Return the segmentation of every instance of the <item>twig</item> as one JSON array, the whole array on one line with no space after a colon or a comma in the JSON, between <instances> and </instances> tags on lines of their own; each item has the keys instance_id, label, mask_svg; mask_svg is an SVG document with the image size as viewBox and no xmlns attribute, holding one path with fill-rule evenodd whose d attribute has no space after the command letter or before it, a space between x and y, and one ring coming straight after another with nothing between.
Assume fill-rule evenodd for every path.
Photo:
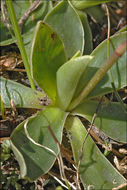
<instances>
[{"instance_id":1,"label":"twig","mask_svg":"<svg viewBox=\"0 0 127 190\"><path fill-rule=\"evenodd\" d=\"M91 124L89 129L88 130L88 131L83 142L83 144L81 148L81 152L83 152L84 146L84 145L89 134L91 130L93 125L96 118L101 105L103 98L103 96L102 96L99 102L95 112L93 116ZM82 156L81 154L80 158L82 159L83 154Z\"/></svg>"},{"instance_id":2,"label":"twig","mask_svg":"<svg viewBox=\"0 0 127 190\"><path fill-rule=\"evenodd\" d=\"M101 105L103 98L103 96L102 96L99 102L95 112L93 116L91 124L89 129L88 130L83 142L81 149L81 154L79 158L77 169L77 177L76 175L77 179L78 189L80 190L81 188L79 182L79 171L81 163L81 161L84 155L84 151L83 153L85 143L88 136L91 130L93 125L96 118Z\"/></svg>"},{"instance_id":3,"label":"twig","mask_svg":"<svg viewBox=\"0 0 127 190\"><path fill-rule=\"evenodd\" d=\"M28 132L27 127L29 119L28 121L27 119L24 125L24 127L25 133L28 139L34 144L40 147L41 147L51 153L57 158L57 154L51 149L45 146L38 143L31 138Z\"/></svg>"},{"instance_id":4,"label":"twig","mask_svg":"<svg viewBox=\"0 0 127 190\"><path fill-rule=\"evenodd\" d=\"M12 100L11 98L10 103L12 110L12 116L15 118L18 114L18 112L17 112L15 104L13 98Z\"/></svg>"},{"instance_id":5,"label":"twig","mask_svg":"<svg viewBox=\"0 0 127 190\"><path fill-rule=\"evenodd\" d=\"M7 16L7 11L5 5L5 1L3 0L1 0L1 12L2 20L6 26L11 33L10 29L11 31L12 27L9 21L8 14ZM13 36L14 36L14 35L13 34Z\"/></svg>"},{"instance_id":6,"label":"twig","mask_svg":"<svg viewBox=\"0 0 127 190\"><path fill-rule=\"evenodd\" d=\"M9 71L20 72L26 72L26 70L24 69L19 69L17 68L13 69L7 68L3 70Z\"/></svg>"},{"instance_id":7,"label":"twig","mask_svg":"<svg viewBox=\"0 0 127 190\"><path fill-rule=\"evenodd\" d=\"M66 183L66 180L64 172L63 162L61 157L60 152L59 145L58 148L58 155L51 149L46 146L43 145L38 143L35 141L33 141L35 140L31 138L29 134L27 129L27 125L29 120L27 120L24 125L24 127L25 133L28 139L34 144L48 151L49 152L50 152L55 156L58 161L60 172L61 177ZM58 146L58 143L57 144Z\"/></svg>"},{"instance_id":8,"label":"twig","mask_svg":"<svg viewBox=\"0 0 127 190\"><path fill-rule=\"evenodd\" d=\"M35 0L32 4L20 19L18 22L18 23L20 30L21 34L22 32L22 28L24 23L28 18L31 13L39 7L39 6L42 2L42 0ZM6 26L9 30L11 32L12 36L14 36L12 32L12 25L10 24L8 16L7 16L5 4L4 0L2 0L1 3L1 9L2 15L2 19Z\"/></svg>"},{"instance_id":9,"label":"twig","mask_svg":"<svg viewBox=\"0 0 127 190\"><path fill-rule=\"evenodd\" d=\"M97 143L101 145L102 147L111 152L114 152L112 153L120 158L123 158L124 156L124 155L116 150L117 149L112 148L112 146L109 148L105 145L103 140L98 137L94 132L95 131L91 130L89 132L92 137L97 141Z\"/></svg>"},{"instance_id":10,"label":"twig","mask_svg":"<svg viewBox=\"0 0 127 190\"><path fill-rule=\"evenodd\" d=\"M58 147L58 153L59 151L58 155L51 149L43 145L38 143L31 138L28 132L27 128L28 120L27 120L24 125L24 127L25 133L28 139L34 144L40 147L41 147L46 150L50 152L55 156L58 161L60 172L61 177L65 182L65 175L63 169L63 164L60 153L59 146Z\"/></svg>"},{"instance_id":11,"label":"twig","mask_svg":"<svg viewBox=\"0 0 127 190\"><path fill-rule=\"evenodd\" d=\"M50 126L48 126L48 128L54 140L59 146L61 152L62 152L66 159L68 161L72 164L74 164L74 161L69 158L69 157L62 146L61 145L54 134L54 133Z\"/></svg>"},{"instance_id":12,"label":"twig","mask_svg":"<svg viewBox=\"0 0 127 190\"><path fill-rule=\"evenodd\" d=\"M24 127L25 133L28 139L34 144L45 149L46 150L50 152L55 156L58 161L60 172L61 179L65 182L69 190L70 188L68 184L70 184L66 178L64 171L64 167L62 158L60 150L59 142L55 136L51 128L50 127L49 125L48 128L49 129L50 129L51 134L56 143L57 143L58 147L58 155L51 149L45 146L34 141L30 136L27 129L28 120L27 120L24 125Z\"/></svg>"},{"instance_id":13,"label":"twig","mask_svg":"<svg viewBox=\"0 0 127 190\"><path fill-rule=\"evenodd\" d=\"M47 173L54 178L60 185L66 189L68 189L67 185L66 187L64 183L63 185L63 183L59 178L55 176L50 172Z\"/></svg>"},{"instance_id":14,"label":"twig","mask_svg":"<svg viewBox=\"0 0 127 190\"><path fill-rule=\"evenodd\" d=\"M36 9L38 8L38 6L43 2L40 0L35 0L32 4L20 19L18 22L18 24L20 28L20 33L22 31L22 27L24 23L28 18L31 13Z\"/></svg>"},{"instance_id":15,"label":"twig","mask_svg":"<svg viewBox=\"0 0 127 190\"><path fill-rule=\"evenodd\" d=\"M58 157L59 155L59 161L58 159L59 163L59 166L60 170L61 178L66 184L69 190L71 188L69 187L71 183L68 181L65 175L64 168L64 166L61 154L62 151L62 153L65 155L65 152L63 152L62 146L61 146L54 133L50 126L48 126L48 128L54 140L57 144L59 148L61 151L61 152L59 150L59 152Z\"/></svg>"},{"instance_id":16,"label":"twig","mask_svg":"<svg viewBox=\"0 0 127 190\"><path fill-rule=\"evenodd\" d=\"M58 183L62 184L60 185L66 188L67 190L68 188L68 187L64 185L60 179L54 172L51 171L47 173L52 176L57 182L58 180ZM73 190L77 190L77 189L73 184L69 182L69 184L72 188Z\"/></svg>"},{"instance_id":17,"label":"twig","mask_svg":"<svg viewBox=\"0 0 127 190\"><path fill-rule=\"evenodd\" d=\"M108 27L107 40L111 39L110 38L110 27L111 29L110 22L110 17L109 10L106 4L105 3L107 17L108 25Z\"/></svg>"}]
</instances>

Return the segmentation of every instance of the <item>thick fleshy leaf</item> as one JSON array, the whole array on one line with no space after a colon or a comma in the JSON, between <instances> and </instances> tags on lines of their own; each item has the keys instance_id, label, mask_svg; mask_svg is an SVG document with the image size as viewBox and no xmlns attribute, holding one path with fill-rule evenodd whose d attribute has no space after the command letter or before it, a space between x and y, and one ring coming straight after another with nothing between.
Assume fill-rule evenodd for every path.
<instances>
[{"instance_id":1,"label":"thick fleshy leaf","mask_svg":"<svg viewBox=\"0 0 127 190\"><path fill-rule=\"evenodd\" d=\"M126 31L127 33L127 25L125 25L125 26L121 28L118 32L125 32Z\"/></svg>"},{"instance_id":2,"label":"thick fleshy leaf","mask_svg":"<svg viewBox=\"0 0 127 190\"><path fill-rule=\"evenodd\" d=\"M116 140L116 141L127 142L126 134L127 130L127 113L125 113L120 103L114 102L104 102L106 103L102 103L96 119L95 120L94 125L95 125L106 134L110 137ZM97 101L92 101L88 100L86 101L73 110L73 114L81 116L87 119L91 122L94 114L95 113L99 102Z\"/></svg>"},{"instance_id":3,"label":"thick fleshy leaf","mask_svg":"<svg viewBox=\"0 0 127 190\"><path fill-rule=\"evenodd\" d=\"M76 58L81 56L81 52L79 51L78 50L70 60L72 60Z\"/></svg>"},{"instance_id":4,"label":"thick fleshy leaf","mask_svg":"<svg viewBox=\"0 0 127 190\"><path fill-rule=\"evenodd\" d=\"M82 54L84 46L84 33L83 29L82 24L78 15L75 10L70 3L71 2L65 1L63 0L63 1L59 3L56 7L54 7L52 11L46 16L45 21L47 23L55 30L62 40L64 44L67 57L69 59L79 50L80 50Z\"/></svg>"},{"instance_id":5,"label":"thick fleshy leaf","mask_svg":"<svg viewBox=\"0 0 127 190\"><path fill-rule=\"evenodd\" d=\"M33 32L35 29L35 28L37 21L42 20L45 16L52 8L52 2L50 1L43 1L38 7L38 8L31 13L28 18L24 23L22 29L22 34L23 40L28 57L29 58L31 47L31 43L33 36ZM17 20L18 21L25 13L31 5L31 2L29 1L13 1L13 5ZM1 33L0 46L10 45L11 43L15 43L16 41L15 37L12 38L11 33L2 22L1 24L0 31Z\"/></svg>"},{"instance_id":6,"label":"thick fleshy leaf","mask_svg":"<svg viewBox=\"0 0 127 190\"><path fill-rule=\"evenodd\" d=\"M46 24L40 21L40 22L37 23L37 25L34 38L33 41L32 51L31 58L32 69L33 75L34 78L40 87L48 94L51 99L55 102L56 94L56 73L58 69L66 60L64 49L64 47L60 39L56 33Z\"/></svg>"},{"instance_id":7,"label":"thick fleshy leaf","mask_svg":"<svg viewBox=\"0 0 127 190\"><path fill-rule=\"evenodd\" d=\"M86 69L89 62L92 58L91 56L83 56L71 60L66 63L60 67L58 71L57 72L57 98L58 104L62 109L66 109L69 105L71 101L77 86L79 81L82 74L85 70Z\"/></svg>"},{"instance_id":8,"label":"thick fleshy leaf","mask_svg":"<svg viewBox=\"0 0 127 190\"><path fill-rule=\"evenodd\" d=\"M4 45L4 42L11 38L11 34L9 30L8 30L6 26L2 21L1 12L0 15L0 35L1 33L0 42L0 47L2 42ZM9 44L8 42L7 46Z\"/></svg>"},{"instance_id":9,"label":"thick fleshy leaf","mask_svg":"<svg viewBox=\"0 0 127 190\"><path fill-rule=\"evenodd\" d=\"M35 29L36 24L39 20L43 20L43 19L48 12L51 11L52 7L52 2L50 1L45 1L41 2L39 6L30 14L28 18L25 22L22 29L22 33L24 33L28 32L33 31L34 27ZM31 2L27 1L14 1L13 4L16 16L17 19L19 20L25 13L31 5Z\"/></svg>"},{"instance_id":10,"label":"thick fleshy leaf","mask_svg":"<svg viewBox=\"0 0 127 190\"><path fill-rule=\"evenodd\" d=\"M0 42L0 46L5 46L10 45L17 42L16 38L14 37L10 38L5 40L3 40Z\"/></svg>"},{"instance_id":11,"label":"thick fleshy leaf","mask_svg":"<svg viewBox=\"0 0 127 190\"><path fill-rule=\"evenodd\" d=\"M35 11L30 15L28 19L25 23L23 27L23 34L24 34L28 33L26 34L28 35L23 38L23 42L25 46L26 51L28 56L28 58L30 58L31 48L31 44L36 26L37 22L44 19L45 15L50 11L51 11L52 7L52 2L50 1L43 1ZM17 10L16 7L15 10ZM23 0L22 2L24 2ZM19 6L21 6L20 4ZM26 1L25 2L26 4ZM18 15L18 12L17 13Z\"/></svg>"},{"instance_id":12,"label":"thick fleshy leaf","mask_svg":"<svg viewBox=\"0 0 127 190\"><path fill-rule=\"evenodd\" d=\"M16 40L13 35L13 38L11 34L12 31L8 30L7 26L4 24L2 20L3 20L1 15L1 19L0 32L1 33L0 44L1 46L6 45L10 45L11 43L15 43L16 41ZM29 1L25 2L26 1L13 1L13 5L17 20L17 21L23 16L25 12L30 6L31 5ZM28 19L28 20L32 20L30 19L32 18Z\"/></svg>"},{"instance_id":13,"label":"thick fleshy leaf","mask_svg":"<svg viewBox=\"0 0 127 190\"><path fill-rule=\"evenodd\" d=\"M82 9L97 5L99 4L106 3L113 1L114 0L90 0L92 1L88 0L73 0L71 1L75 8L76 6L77 9L81 9L82 11Z\"/></svg>"},{"instance_id":14,"label":"thick fleshy leaf","mask_svg":"<svg viewBox=\"0 0 127 190\"><path fill-rule=\"evenodd\" d=\"M57 108L50 107L40 112L35 116L28 119L27 129L28 135L24 129L24 125L26 121L25 121L18 126L14 131L11 136L11 145L20 166L20 173L22 178L27 178L33 181L35 180L40 176L48 172L54 163L56 156L51 152L43 147L41 147L41 145L47 147L53 151L57 154L58 154L58 148L57 144L54 140L48 128L48 126L50 126L54 133L54 134L59 142L61 143L62 139L62 135L64 123L67 116L67 113L64 112ZM33 141L34 142L30 141L29 136Z\"/></svg>"},{"instance_id":15,"label":"thick fleshy leaf","mask_svg":"<svg viewBox=\"0 0 127 190\"><path fill-rule=\"evenodd\" d=\"M85 45L84 46L84 50L83 54L88 55L92 52L93 48L92 39L92 34L87 18L87 14L86 16L85 12L81 11L79 11L77 12L80 17L84 30L85 36L84 34Z\"/></svg>"},{"instance_id":16,"label":"thick fleshy leaf","mask_svg":"<svg viewBox=\"0 0 127 190\"><path fill-rule=\"evenodd\" d=\"M89 15L94 21L94 22L99 24L102 25L103 25L105 18L106 14L105 16L105 12L100 5L95 6L89 7L83 10L84 13L85 11L85 14Z\"/></svg>"},{"instance_id":17,"label":"thick fleshy leaf","mask_svg":"<svg viewBox=\"0 0 127 190\"><path fill-rule=\"evenodd\" d=\"M30 88L16 82L9 80L6 79L2 77L0 79L0 91L3 102L5 107L11 107L10 103L11 99L13 100L16 107L27 108L33 108L42 109L43 107L39 100L43 100L43 98L47 95L43 92L36 91Z\"/></svg>"},{"instance_id":18,"label":"thick fleshy leaf","mask_svg":"<svg viewBox=\"0 0 127 190\"><path fill-rule=\"evenodd\" d=\"M111 92L113 92L113 88L112 87L111 82L114 81L115 86L117 90L127 85L126 74L126 51L122 57L118 59L118 62L114 64L108 72L103 78L95 87L90 93L87 97L87 98L91 98L104 94ZM100 66L106 62L107 58L107 40L106 40L100 44L92 53L92 54L90 55L95 57L90 61L89 66L85 72L82 76L80 80L79 84L76 90L75 97L76 97L83 88L84 87L85 87L88 82L99 68L100 68ZM116 47L126 40L127 32L123 32L115 35L110 38L110 54L111 56Z\"/></svg>"},{"instance_id":19,"label":"thick fleshy leaf","mask_svg":"<svg viewBox=\"0 0 127 190\"><path fill-rule=\"evenodd\" d=\"M81 180L83 184L85 189L90 189L90 187L94 190L102 190L111 189L120 185L124 183L126 183L126 179L118 172L100 151L93 141L89 135L85 143L83 151L83 155L80 166L79 173ZM69 135L72 146L74 158L77 166L78 162L81 157L81 148L83 144L87 132L85 128L79 119L75 117L71 117L70 119L69 117L66 123L66 127L69 132L70 135Z\"/></svg>"}]
</instances>

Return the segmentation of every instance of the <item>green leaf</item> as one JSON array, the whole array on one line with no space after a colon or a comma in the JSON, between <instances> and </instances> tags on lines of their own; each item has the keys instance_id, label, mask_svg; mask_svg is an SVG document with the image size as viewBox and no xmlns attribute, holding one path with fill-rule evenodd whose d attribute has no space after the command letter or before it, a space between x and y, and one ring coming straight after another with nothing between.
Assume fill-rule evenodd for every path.
<instances>
[{"instance_id":1,"label":"green leaf","mask_svg":"<svg viewBox=\"0 0 127 190\"><path fill-rule=\"evenodd\" d=\"M52 8L51 1L44 1L42 2L41 2L39 6L30 14L28 18L25 22L23 26L23 33L25 33L29 31L29 32L33 31L36 25L36 24L39 20L43 20L43 19L48 12L51 11ZM18 20L22 17L31 5L31 2L27 1L14 1L13 4L16 16Z\"/></svg>"},{"instance_id":2,"label":"green leaf","mask_svg":"<svg viewBox=\"0 0 127 190\"><path fill-rule=\"evenodd\" d=\"M2 42L3 43L10 38L11 38L11 34L9 30L8 30L6 26L2 21L2 18L0 13L0 32L1 36L0 41L0 47ZM9 41L8 44L10 44Z\"/></svg>"},{"instance_id":3,"label":"green leaf","mask_svg":"<svg viewBox=\"0 0 127 190\"><path fill-rule=\"evenodd\" d=\"M103 102L96 118L94 124L95 125L106 134L110 137L116 140L116 141L127 142L126 134L127 128L126 121L127 123L127 115L122 108L120 103L112 102ZM95 113L99 102L98 101L94 101L88 100L83 103L75 108L72 113L76 115L81 116L85 118L91 122L94 114Z\"/></svg>"},{"instance_id":4,"label":"green leaf","mask_svg":"<svg viewBox=\"0 0 127 190\"><path fill-rule=\"evenodd\" d=\"M35 116L28 119L27 128L28 133L31 139L32 137L33 141L33 142L29 139L24 128L25 121L18 126L14 131L11 136L11 145L20 166L21 178L27 178L33 181L35 180L42 175L48 172L53 165L56 159L55 155L53 153L40 146L42 145L49 148L57 154L58 154L58 148L57 144L54 140L48 128L48 126L50 126L54 133L54 134L59 142L61 143L62 139L62 135L64 123L67 116L67 113L64 112L57 108L50 107L40 112Z\"/></svg>"},{"instance_id":5,"label":"green leaf","mask_svg":"<svg viewBox=\"0 0 127 190\"><path fill-rule=\"evenodd\" d=\"M127 25L125 25L125 26L121 28L118 32L123 32L127 31Z\"/></svg>"},{"instance_id":6,"label":"green leaf","mask_svg":"<svg viewBox=\"0 0 127 190\"><path fill-rule=\"evenodd\" d=\"M73 5L73 6L77 8L77 9L81 9L82 11L82 9L97 5L99 4L106 3L113 1L114 0L90 0L92 1L88 0L73 0L71 1Z\"/></svg>"},{"instance_id":7,"label":"green leaf","mask_svg":"<svg viewBox=\"0 0 127 190\"><path fill-rule=\"evenodd\" d=\"M28 32L26 33L21 35L21 38L22 36L24 46L25 46L27 54L28 56L28 51L31 51L26 48L26 47L30 47L30 43L33 33L32 32ZM16 37L12 37L12 38L5 40L4 40L0 42L0 46L5 46L13 44L11 43L16 43L17 42Z\"/></svg>"},{"instance_id":8,"label":"green leaf","mask_svg":"<svg viewBox=\"0 0 127 190\"><path fill-rule=\"evenodd\" d=\"M75 92L77 86L80 78L82 74L85 70L86 69L89 62L92 58L91 56L83 56L71 60L66 63L60 67L58 71L57 72L57 102L60 107L65 110L69 105Z\"/></svg>"},{"instance_id":9,"label":"green leaf","mask_svg":"<svg viewBox=\"0 0 127 190\"><path fill-rule=\"evenodd\" d=\"M76 58L81 56L81 52L79 51L78 50L70 60L72 60Z\"/></svg>"},{"instance_id":10,"label":"green leaf","mask_svg":"<svg viewBox=\"0 0 127 190\"><path fill-rule=\"evenodd\" d=\"M84 12L92 18L93 21L94 19L94 22L98 24L103 25L105 18L105 12L100 5L96 5L96 6L89 7L84 9L83 12Z\"/></svg>"},{"instance_id":11,"label":"green leaf","mask_svg":"<svg viewBox=\"0 0 127 190\"><path fill-rule=\"evenodd\" d=\"M1 97L1 93L0 96L0 110L3 121L5 118L4 112L5 110L3 101Z\"/></svg>"},{"instance_id":12,"label":"green leaf","mask_svg":"<svg viewBox=\"0 0 127 190\"><path fill-rule=\"evenodd\" d=\"M90 93L87 97L87 98L91 98L105 94L111 92L113 92L113 89L111 83L113 81L117 90L126 86L127 85L126 74L126 51L122 57L117 60L119 61L115 63L104 77L95 87ZM100 66L106 62L107 58L107 40L106 40L100 44L92 53L92 54L90 55L95 57L90 61L89 66L85 72L82 76L80 80L79 84L76 90L75 96L75 98L87 84L88 82L100 67ZM115 49L115 48L123 42L127 40L126 39L127 32L122 32L111 37L110 40L110 54L111 56ZM112 72L112 76L111 74Z\"/></svg>"},{"instance_id":13,"label":"green leaf","mask_svg":"<svg viewBox=\"0 0 127 190\"><path fill-rule=\"evenodd\" d=\"M40 21L40 22L37 23L37 25L33 41L32 47L31 60L33 76L36 81L40 87L44 90L51 99L55 102L56 94L56 73L58 69L66 60L64 49L64 47L60 39L56 33L46 24Z\"/></svg>"},{"instance_id":14,"label":"green leaf","mask_svg":"<svg viewBox=\"0 0 127 190\"><path fill-rule=\"evenodd\" d=\"M11 28L9 31L7 27L3 22L1 18L1 25L2 27L0 28L0 32L2 35L0 39L0 44L1 46L6 45L10 45L11 43L15 43L16 41L16 40L13 33ZM21 17L22 16L23 16L25 12L30 6L30 2L28 0L27 2L23 1L13 1L13 6L16 14L17 22ZM13 38L12 35L12 33L13 34Z\"/></svg>"},{"instance_id":15,"label":"green leaf","mask_svg":"<svg viewBox=\"0 0 127 190\"><path fill-rule=\"evenodd\" d=\"M79 14L82 23L85 35L84 36L85 43L84 46L84 53L85 55L89 55L92 51L93 49L92 38L92 34L91 29L88 22L87 17L87 16L84 12L80 11L78 11L78 16Z\"/></svg>"},{"instance_id":16,"label":"green leaf","mask_svg":"<svg viewBox=\"0 0 127 190\"><path fill-rule=\"evenodd\" d=\"M15 37L12 37L12 38L4 40L3 39L0 43L0 46L7 46L17 42Z\"/></svg>"},{"instance_id":17,"label":"green leaf","mask_svg":"<svg viewBox=\"0 0 127 190\"><path fill-rule=\"evenodd\" d=\"M51 1L43 1L38 7L38 8L31 13L28 18L24 23L22 29L22 34L25 47L28 57L29 59L31 47L31 43L33 36L33 32L35 29L35 28L37 21L42 20L45 16L52 8ZM29 1L13 1L13 5L15 12L17 20L18 21L25 13L31 5L31 2ZM11 39L11 33L1 21L1 24L0 31L2 35L1 38L0 42L0 46L6 45L10 45L11 43L15 43L16 41L15 37L13 36Z\"/></svg>"},{"instance_id":18,"label":"green leaf","mask_svg":"<svg viewBox=\"0 0 127 190\"><path fill-rule=\"evenodd\" d=\"M5 107L11 107L10 102L12 98L16 107L29 108L33 108L42 109L43 107L44 106L40 104L39 99L43 99L46 95L45 96L44 92L35 91L32 89L16 82L9 80L6 79L2 77L0 79L0 83L1 91L0 91L2 99L3 102Z\"/></svg>"},{"instance_id":19,"label":"green leaf","mask_svg":"<svg viewBox=\"0 0 127 190\"><path fill-rule=\"evenodd\" d=\"M63 1L59 3L56 7L54 7L52 11L46 16L45 21L47 23L54 29L63 41L64 44L67 57L69 59L79 50L80 50L82 54L84 46L84 33L83 29L82 24L78 15L75 10L69 2L63 0Z\"/></svg>"},{"instance_id":20,"label":"green leaf","mask_svg":"<svg viewBox=\"0 0 127 190\"><path fill-rule=\"evenodd\" d=\"M83 184L86 189L91 187L94 190L102 190L111 189L120 185L124 183L126 183L126 179L118 172L100 151L93 141L89 135L85 143L83 151L83 158L82 158L80 167L79 172L80 177ZM81 149L87 132L85 128L81 122L77 117L72 117L68 119L66 123L66 127L70 135L69 135L73 151L74 158L77 166L81 155Z\"/></svg>"},{"instance_id":21,"label":"green leaf","mask_svg":"<svg viewBox=\"0 0 127 190\"><path fill-rule=\"evenodd\" d=\"M25 45L26 53L27 51L28 58L30 58L31 48L31 44L33 37L36 26L38 21L43 20L45 16L52 8L52 4L51 3L53 2L49 1L43 1L35 11L33 11L33 12L26 21L23 26L23 34L28 34L23 40ZM27 2L25 1L18 1L21 3L18 3L18 8L15 7L15 10L17 10L21 8L22 7L22 3L24 4ZM16 11L18 15L19 15L19 11ZM26 8L25 11L27 10ZM24 15L23 13L22 15Z\"/></svg>"}]
</instances>

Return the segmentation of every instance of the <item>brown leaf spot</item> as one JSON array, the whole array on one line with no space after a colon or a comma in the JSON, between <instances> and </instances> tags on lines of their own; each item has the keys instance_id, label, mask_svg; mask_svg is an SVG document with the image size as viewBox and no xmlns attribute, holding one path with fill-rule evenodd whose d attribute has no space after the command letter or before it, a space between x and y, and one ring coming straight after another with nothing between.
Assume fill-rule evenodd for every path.
<instances>
[{"instance_id":1,"label":"brown leaf spot","mask_svg":"<svg viewBox=\"0 0 127 190\"><path fill-rule=\"evenodd\" d=\"M52 40L54 41L55 39L55 35L54 31L51 35Z\"/></svg>"}]
</instances>

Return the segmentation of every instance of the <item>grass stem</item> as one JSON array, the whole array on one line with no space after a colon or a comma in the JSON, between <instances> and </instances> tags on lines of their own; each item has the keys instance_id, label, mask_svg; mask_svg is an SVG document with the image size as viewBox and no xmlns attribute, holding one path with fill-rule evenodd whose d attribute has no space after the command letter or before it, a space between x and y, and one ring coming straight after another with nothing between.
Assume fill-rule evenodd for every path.
<instances>
[{"instance_id":1,"label":"grass stem","mask_svg":"<svg viewBox=\"0 0 127 190\"><path fill-rule=\"evenodd\" d=\"M75 98L72 102L69 107L69 110L72 110L73 109L83 101L94 88L97 84L104 76L107 72L118 59L123 55L127 48L127 40L125 41L116 48L113 54L109 58L98 70L87 84L78 96L78 97Z\"/></svg>"},{"instance_id":2,"label":"grass stem","mask_svg":"<svg viewBox=\"0 0 127 190\"><path fill-rule=\"evenodd\" d=\"M17 22L16 17L13 6L12 1L13 0L6 0L6 3L9 15L10 20L15 34L15 36L17 40L18 45L22 58L27 74L30 84L32 89L36 89L35 88L34 82L31 76L30 67L29 65L27 56L24 45L23 44L22 38L20 32L19 27Z\"/></svg>"}]
</instances>

